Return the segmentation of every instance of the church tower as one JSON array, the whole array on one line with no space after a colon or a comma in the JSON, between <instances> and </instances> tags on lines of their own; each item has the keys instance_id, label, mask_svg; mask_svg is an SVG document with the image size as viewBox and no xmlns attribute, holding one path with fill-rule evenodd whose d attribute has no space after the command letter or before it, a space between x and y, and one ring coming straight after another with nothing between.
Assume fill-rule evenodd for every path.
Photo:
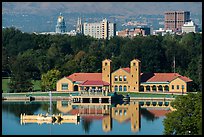
<instances>
[{"instance_id":1,"label":"church tower","mask_svg":"<svg viewBox=\"0 0 204 137\"><path fill-rule=\"evenodd\" d=\"M112 130L112 119L111 115L112 114L108 115L104 118L103 117L102 123L102 127L104 132L108 132Z\"/></svg>"},{"instance_id":2,"label":"church tower","mask_svg":"<svg viewBox=\"0 0 204 137\"><path fill-rule=\"evenodd\" d=\"M135 59L131 61L130 64L130 73L131 75L130 78L131 76L130 81L130 87L129 91L138 92L139 92L140 82L141 65L141 64L140 60L136 59Z\"/></svg>"},{"instance_id":3,"label":"church tower","mask_svg":"<svg viewBox=\"0 0 204 137\"><path fill-rule=\"evenodd\" d=\"M104 59L106 60L102 61L102 81L107 82L110 84L109 89L110 92L111 90L111 78L112 66L111 68L112 64L112 61L109 59Z\"/></svg>"},{"instance_id":4,"label":"church tower","mask_svg":"<svg viewBox=\"0 0 204 137\"><path fill-rule=\"evenodd\" d=\"M81 19L82 18L78 18L76 28L76 32L82 34L83 32L83 27Z\"/></svg>"}]
</instances>

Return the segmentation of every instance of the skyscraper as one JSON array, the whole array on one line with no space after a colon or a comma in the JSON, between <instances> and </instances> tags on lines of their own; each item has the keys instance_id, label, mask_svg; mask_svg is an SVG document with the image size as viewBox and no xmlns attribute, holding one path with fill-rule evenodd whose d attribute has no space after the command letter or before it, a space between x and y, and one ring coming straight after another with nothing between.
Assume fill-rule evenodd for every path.
<instances>
[{"instance_id":1,"label":"skyscraper","mask_svg":"<svg viewBox=\"0 0 204 137\"><path fill-rule=\"evenodd\" d=\"M167 11L169 12L165 12L165 24L164 29L167 30L173 30L174 32L179 31L181 31L181 27L183 26L185 22L189 22L190 20L190 12L188 11Z\"/></svg>"},{"instance_id":2,"label":"skyscraper","mask_svg":"<svg viewBox=\"0 0 204 137\"><path fill-rule=\"evenodd\" d=\"M60 16L58 16L56 28L56 33L65 33L66 31L66 27L65 23L64 18L60 12Z\"/></svg>"}]
</instances>

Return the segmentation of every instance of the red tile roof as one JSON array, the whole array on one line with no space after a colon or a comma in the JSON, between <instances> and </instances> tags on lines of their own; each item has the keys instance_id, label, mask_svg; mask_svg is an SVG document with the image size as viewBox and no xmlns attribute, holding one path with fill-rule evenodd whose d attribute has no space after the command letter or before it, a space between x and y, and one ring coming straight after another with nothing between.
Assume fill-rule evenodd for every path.
<instances>
[{"instance_id":1,"label":"red tile roof","mask_svg":"<svg viewBox=\"0 0 204 137\"><path fill-rule=\"evenodd\" d=\"M180 77L183 81L188 82L193 81L191 79L185 76L180 76L179 79Z\"/></svg>"},{"instance_id":2,"label":"red tile roof","mask_svg":"<svg viewBox=\"0 0 204 137\"><path fill-rule=\"evenodd\" d=\"M100 86L109 86L110 84L101 80L96 81L92 81L88 80L80 84L80 86L93 86L91 85Z\"/></svg>"},{"instance_id":3,"label":"red tile roof","mask_svg":"<svg viewBox=\"0 0 204 137\"><path fill-rule=\"evenodd\" d=\"M165 116L166 114L172 112L169 110L159 110L154 109L150 110L147 110L151 113L154 114L155 117Z\"/></svg>"},{"instance_id":4,"label":"red tile roof","mask_svg":"<svg viewBox=\"0 0 204 137\"><path fill-rule=\"evenodd\" d=\"M98 81L102 80L102 73L74 73L70 75L66 78L72 79L70 80L75 81L88 81L86 80L94 81Z\"/></svg>"},{"instance_id":5,"label":"red tile roof","mask_svg":"<svg viewBox=\"0 0 204 137\"><path fill-rule=\"evenodd\" d=\"M178 77L185 81L185 82L189 82L192 81L192 80L184 76L182 76L177 73L144 73L142 74L141 75L141 82L169 82Z\"/></svg>"},{"instance_id":6,"label":"red tile roof","mask_svg":"<svg viewBox=\"0 0 204 137\"><path fill-rule=\"evenodd\" d=\"M185 76L181 76L180 74L176 73L141 73L141 82L169 82L178 77L184 81L187 82L193 81L191 79ZM102 80L102 73L74 73L70 75L67 78L71 79L73 81L80 81L84 82L86 81L88 82L84 84L102 85L106 85L110 83L104 83ZM128 67L126 68L121 68L124 70L129 73L130 73L130 68Z\"/></svg>"},{"instance_id":7,"label":"red tile roof","mask_svg":"<svg viewBox=\"0 0 204 137\"><path fill-rule=\"evenodd\" d=\"M128 67L124 68L121 68L124 70L129 73L130 73L130 68Z\"/></svg>"}]
</instances>

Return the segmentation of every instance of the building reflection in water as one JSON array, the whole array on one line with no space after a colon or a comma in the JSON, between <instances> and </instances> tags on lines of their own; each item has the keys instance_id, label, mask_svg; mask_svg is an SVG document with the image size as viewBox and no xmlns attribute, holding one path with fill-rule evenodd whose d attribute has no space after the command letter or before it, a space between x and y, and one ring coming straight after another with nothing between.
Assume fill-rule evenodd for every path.
<instances>
[{"instance_id":1,"label":"building reflection in water","mask_svg":"<svg viewBox=\"0 0 204 137\"><path fill-rule=\"evenodd\" d=\"M120 123L126 122L126 121L130 120L131 126L131 131L133 132L137 132L140 128L141 127L140 120L141 119L140 114L140 106L138 102L131 102L127 104L117 104L114 106L109 105L105 104L93 103L89 105L83 105L83 103L79 104L77 104L77 108L74 108L72 107L75 106L68 102L66 104L65 101L57 101L57 109L63 113L79 114L82 118L87 119L91 119L89 118L96 119L102 119L102 127L104 132L108 132L112 130L112 122L114 118L116 120Z\"/></svg>"},{"instance_id":2,"label":"building reflection in water","mask_svg":"<svg viewBox=\"0 0 204 137\"><path fill-rule=\"evenodd\" d=\"M125 104L115 104L115 105L108 103L109 104L103 103L73 103L66 101L57 101L56 106L56 110L57 110L64 115L71 115L69 116L76 115L74 116L79 115L82 123L82 125L88 129L89 125L86 124L90 124L92 120L98 119L102 120L102 128L104 132L108 132L112 130L113 124L113 119L119 122L119 123L123 123L129 121L130 121L131 129L132 132L137 132L140 130L141 126L141 114L145 117L149 118L150 116L152 121L154 119L159 115L161 115L161 111L163 113L167 113L171 111L169 110L165 110L165 109L170 107L170 102L166 102L168 103L165 107L165 105L164 101L161 105L158 101L155 105L154 103L156 102L153 102L149 104L145 102L145 104L140 102L141 101L131 101ZM60 122L60 124L65 123L77 123L73 121L67 120L68 121L64 121ZM158 108L163 108L158 111L155 107ZM33 121L33 123L40 123L37 121ZM149 106L150 108L154 107L154 108L149 110ZM25 120L24 123L26 123ZM89 121L88 123L86 122Z\"/></svg>"}]
</instances>

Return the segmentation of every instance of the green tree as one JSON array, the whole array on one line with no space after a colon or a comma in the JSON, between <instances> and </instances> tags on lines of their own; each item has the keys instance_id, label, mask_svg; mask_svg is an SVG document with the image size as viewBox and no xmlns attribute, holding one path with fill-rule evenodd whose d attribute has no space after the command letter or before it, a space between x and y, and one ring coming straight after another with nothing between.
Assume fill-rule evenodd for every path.
<instances>
[{"instance_id":1,"label":"green tree","mask_svg":"<svg viewBox=\"0 0 204 137\"><path fill-rule=\"evenodd\" d=\"M60 71L56 69L53 69L44 74L42 74L41 79L41 89L44 90L56 90L56 84L57 80L61 77L61 75Z\"/></svg>"},{"instance_id":2,"label":"green tree","mask_svg":"<svg viewBox=\"0 0 204 137\"><path fill-rule=\"evenodd\" d=\"M180 96L175 99L172 103L171 105L175 108L177 109L177 110L167 114L167 115L163 122L164 126L164 134L169 135L184 135L188 134L193 135L202 135L202 93L198 92L197 94L189 93L188 95L184 96Z\"/></svg>"}]
</instances>

